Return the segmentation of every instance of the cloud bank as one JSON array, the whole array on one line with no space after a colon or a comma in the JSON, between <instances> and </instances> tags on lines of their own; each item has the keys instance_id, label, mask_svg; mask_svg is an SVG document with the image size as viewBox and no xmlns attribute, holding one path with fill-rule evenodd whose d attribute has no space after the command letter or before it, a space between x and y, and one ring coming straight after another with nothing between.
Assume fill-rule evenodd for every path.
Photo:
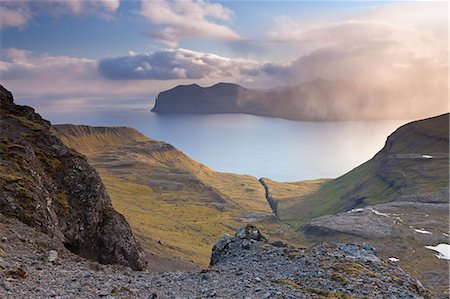
<instances>
[{"instance_id":1,"label":"cloud bank","mask_svg":"<svg viewBox=\"0 0 450 299\"><path fill-rule=\"evenodd\" d=\"M162 26L159 30L147 32L147 36L169 47L177 47L179 39L197 37L207 38L222 41L230 41L240 39L239 35L222 22L231 20L232 14L230 10L218 3L212 3L201 0L163 0L147 1L143 0L140 13L148 21Z\"/></svg>"},{"instance_id":2,"label":"cloud bank","mask_svg":"<svg viewBox=\"0 0 450 299\"><path fill-rule=\"evenodd\" d=\"M149 54L141 54L131 53L126 56L104 59L99 62L99 71L105 78L115 80L153 80L194 79L215 79L220 80L226 78L235 79L247 71L256 67L260 64L251 60L232 59L213 54L188 50L179 48L181 49L168 49L162 50Z\"/></svg>"}]
</instances>

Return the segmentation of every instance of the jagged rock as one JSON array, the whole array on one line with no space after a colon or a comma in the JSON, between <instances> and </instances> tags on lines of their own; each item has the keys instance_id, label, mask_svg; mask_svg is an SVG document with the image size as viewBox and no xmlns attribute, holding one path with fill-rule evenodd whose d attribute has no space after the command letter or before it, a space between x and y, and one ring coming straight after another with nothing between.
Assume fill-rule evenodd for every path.
<instances>
[{"instance_id":1,"label":"jagged rock","mask_svg":"<svg viewBox=\"0 0 450 299\"><path fill-rule=\"evenodd\" d=\"M377 257L375 250L370 244L352 244L316 245L310 248L301 250L278 241L270 242L253 226L248 226L239 229L235 236L225 235L213 248L211 259L212 270L230 273L239 273L239 277L247 277L242 272L252 272L252 281L259 284L269 279L274 284L286 285L303 292L295 293L299 298L309 297L322 297L345 298L350 297L387 298L429 298L429 293L420 282L404 273L400 268ZM278 292L267 292L269 297L274 296Z\"/></svg>"},{"instance_id":2,"label":"jagged rock","mask_svg":"<svg viewBox=\"0 0 450 299\"><path fill-rule=\"evenodd\" d=\"M227 234L213 246L211 256L210 265L213 265L217 263L226 255L228 251L229 245L239 239L240 241L241 248L246 249L250 249L253 242L267 242L267 240L255 226L251 225L247 225L244 227L242 227L236 232L234 237Z\"/></svg>"},{"instance_id":3,"label":"jagged rock","mask_svg":"<svg viewBox=\"0 0 450 299\"><path fill-rule=\"evenodd\" d=\"M5 215L14 217L31 226L64 243L66 247L74 253L104 263L120 263L136 269L143 269L146 265L144 254L133 237L129 226L122 215L118 214L113 208L109 197L104 186L95 170L88 164L85 157L66 146L50 132L50 123L42 118L29 107L15 105L11 93L0 85L0 127L1 131L0 148L0 212Z\"/></svg>"},{"instance_id":4,"label":"jagged rock","mask_svg":"<svg viewBox=\"0 0 450 299\"><path fill-rule=\"evenodd\" d=\"M228 234L225 234L213 247L211 256L210 265L213 265L217 263L220 259L222 253L226 252L227 247L228 249L229 244L233 242L233 237Z\"/></svg>"},{"instance_id":5,"label":"jagged rock","mask_svg":"<svg viewBox=\"0 0 450 299\"><path fill-rule=\"evenodd\" d=\"M338 245L337 250L333 253L337 257L344 257L350 259L358 260L366 262L368 261L373 262L378 262L382 261L375 255L375 249L369 244L365 244L367 243L361 245L357 244L346 244Z\"/></svg>"},{"instance_id":6,"label":"jagged rock","mask_svg":"<svg viewBox=\"0 0 450 299\"><path fill-rule=\"evenodd\" d=\"M244 239L249 239L259 241L267 241L267 240L261 233L257 228L252 225L248 225L246 226L241 228L237 231L235 235L237 238Z\"/></svg>"}]
</instances>

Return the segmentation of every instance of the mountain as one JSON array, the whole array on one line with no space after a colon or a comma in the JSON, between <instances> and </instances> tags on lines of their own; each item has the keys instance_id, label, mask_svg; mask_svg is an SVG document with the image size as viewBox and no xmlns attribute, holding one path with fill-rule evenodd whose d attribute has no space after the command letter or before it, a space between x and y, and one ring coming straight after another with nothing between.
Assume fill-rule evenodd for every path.
<instances>
[{"instance_id":1,"label":"mountain","mask_svg":"<svg viewBox=\"0 0 450 299\"><path fill-rule=\"evenodd\" d=\"M320 77L312 81L292 86L287 86L269 89L248 89L236 84L226 83L219 83L209 87L202 87L196 84L188 85L180 85L166 91L159 93L152 111L158 113L200 113L204 114L221 113L242 113L304 121L362 120L377 119L414 119L421 118L425 115L435 115L441 111L448 111L448 106L441 104L447 102L442 99L438 99L430 105L418 105L415 97L405 95L405 89L393 87L388 95L381 87L373 85L370 89L366 84L342 80L327 80Z\"/></svg>"},{"instance_id":2,"label":"mountain","mask_svg":"<svg viewBox=\"0 0 450 299\"><path fill-rule=\"evenodd\" d=\"M144 269L146 264L144 253L136 242L124 217L113 209L110 198L98 174L87 162L86 158L77 152L67 147L50 132L50 123L41 118L31 107L14 105L12 94L0 85L0 126L1 130L0 153L0 213L6 216L15 218L57 240L75 254L104 263L120 263L136 269Z\"/></svg>"},{"instance_id":3,"label":"mountain","mask_svg":"<svg viewBox=\"0 0 450 299\"><path fill-rule=\"evenodd\" d=\"M447 261L435 257L435 252L424 247L448 243L449 207L449 113L439 116L409 123L401 127L388 137L385 146L370 160L337 179L286 183L275 182L268 179L262 179L273 207L275 205L277 218L290 225L311 242L336 241L343 242L369 240L380 252L381 256L397 258L404 269L417 277L438 294L448 291L448 283L446 279Z\"/></svg>"},{"instance_id":4,"label":"mountain","mask_svg":"<svg viewBox=\"0 0 450 299\"><path fill-rule=\"evenodd\" d=\"M193 160L169 144L151 139L130 128L124 127L96 127L72 125L58 125L52 127L52 131L68 146L86 155L90 163L99 173L112 199L114 207L126 217L139 241L151 256L149 261L152 269L163 271L195 268L209 264L210 248L223 233L232 231L246 224L255 222L266 231L269 236L295 243L299 243L297 235L274 217L265 196L265 190L255 177L217 172Z\"/></svg>"}]
</instances>

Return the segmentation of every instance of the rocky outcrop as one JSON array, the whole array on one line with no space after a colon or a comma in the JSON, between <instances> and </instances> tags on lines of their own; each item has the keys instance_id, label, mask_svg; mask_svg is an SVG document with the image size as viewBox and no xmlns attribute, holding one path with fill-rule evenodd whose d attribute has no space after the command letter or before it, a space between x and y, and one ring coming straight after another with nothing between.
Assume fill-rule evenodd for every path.
<instances>
[{"instance_id":1,"label":"rocky outcrop","mask_svg":"<svg viewBox=\"0 0 450 299\"><path fill-rule=\"evenodd\" d=\"M269 242L253 225L239 229L234 236L226 235L213 247L211 262L214 271L234 273L246 279L251 276L253 280L288 286L296 291L293 294L301 298L318 297L349 298L427 298L429 294L416 279L409 277L397 266L376 256L375 249L368 244L351 244L317 245L306 249L299 249L280 242Z\"/></svg>"},{"instance_id":2,"label":"rocky outcrop","mask_svg":"<svg viewBox=\"0 0 450 299\"><path fill-rule=\"evenodd\" d=\"M378 258L373 247L366 244L339 244L331 246L320 245L305 249L296 248L280 242L271 242L265 239L255 227L249 226L240 229L235 236L226 236L219 242L228 246L216 245L214 251L218 253L216 262L210 267L199 272L176 272L154 273L145 271L135 272L123 267L102 266L86 260L74 259L64 248L60 248L49 238L38 234L29 227L0 215L0 236L2 236L0 264L0 298L47 298L51 297L72 298L95 298L99 297L116 298L275 298L283 299L306 298L429 298L429 292L423 288L420 282L407 275L394 263ZM55 261L48 258L56 252ZM32 242L37 236L42 242Z\"/></svg>"},{"instance_id":3,"label":"rocky outcrop","mask_svg":"<svg viewBox=\"0 0 450 299\"><path fill-rule=\"evenodd\" d=\"M102 263L120 263L136 269L144 269L145 259L142 251L134 239L129 226L124 217L114 210L104 186L95 170L88 164L86 158L66 146L50 132L50 123L42 118L30 107L14 105L12 94L0 85L1 144L0 149L0 212L5 215L14 217L63 243L71 251L83 257L96 260Z\"/></svg>"}]
</instances>

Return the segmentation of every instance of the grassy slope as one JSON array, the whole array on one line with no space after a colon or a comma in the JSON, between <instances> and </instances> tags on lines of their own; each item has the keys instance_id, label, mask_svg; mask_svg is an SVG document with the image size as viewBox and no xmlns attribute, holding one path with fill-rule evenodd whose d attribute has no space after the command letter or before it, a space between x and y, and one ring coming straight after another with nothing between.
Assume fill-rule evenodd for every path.
<instances>
[{"instance_id":1,"label":"grassy slope","mask_svg":"<svg viewBox=\"0 0 450 299\"><path fill-rule=\"evenodd\" d=\"M176 257L202 265L208 264L212 245L226 232L231 233L247 221L260 221L257 225L267 232L270 237L292 241L296 238L295 234L288 231L284 225L279 224L271 215L271 210L265 198L264 189L254 177L216 172L186 156L180 151L168 144L150 139L133 129L116 127L102 127L68 126L55 126L54 132L69 146L88 156L90 163L96 168L105 184L116 209L126 217L140 242L147 251L160 257Z\"/></svg>"},{"instance_id":2,"label":"grassy slope","mask_svg":"<svg viewBox=\"0 0 450 299\"><path fill-rule=\"evenodd\" d=\"M334 180L307 181L296 183L277 183L267 179L267 185L274 200L278 202L278 217L283 221L297 227L314 218L324 215L333 214L362 206L378 204L399 200L412 200L416 197L421 196L433 198L434 191L448 188L449 115L445 114L437 117L410 123L399 128L388 138L384 148L371 159L344 175ZM433 155L433 159L423 159L422 154Z\"/></svg>"}]
</instances>

